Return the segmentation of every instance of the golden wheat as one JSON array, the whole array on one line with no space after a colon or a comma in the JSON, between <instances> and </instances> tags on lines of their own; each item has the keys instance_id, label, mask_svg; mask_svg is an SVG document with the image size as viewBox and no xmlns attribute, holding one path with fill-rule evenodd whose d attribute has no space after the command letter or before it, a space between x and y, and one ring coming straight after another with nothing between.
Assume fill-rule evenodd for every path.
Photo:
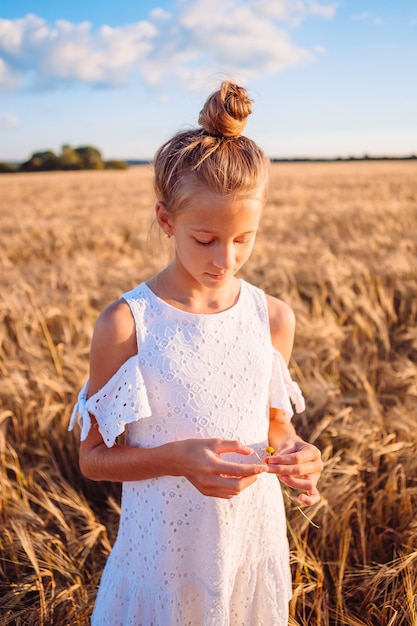
<instances>
[{"instance_id":1,"label":"golden wheat","mask_svg":"<svg viewBox=\"0 0 417 626\"><path fill-rule=\"evenodd\" d=\"M321 447L326 466L320 483L323 500L306 512L320 528L313 527L288 500L288 527L294 583L291 617L292 626L364 625L415 626L417 622L417 461L416 456L417 386L417 164L410 162L384 162L380 163L274 164L271 171L271 192L253 256L244 270L245 278L291 303L299 321L292 368L307 397L307 411L296 419L300 433ZM112 484L94 484L80 477L77 458L78 435L66 432L73 401L87 374L89 344L95 320L102 307L161 267L170 254L169 246L150 231L153 199L150 168L140 167L121 172L81 172L4 175L0 178L1 251L0 338L0 517L3 531L0 535L0 625L87 625L101 571L116 533L119 508L119 486Z\"/></svg>"}]
</instances>

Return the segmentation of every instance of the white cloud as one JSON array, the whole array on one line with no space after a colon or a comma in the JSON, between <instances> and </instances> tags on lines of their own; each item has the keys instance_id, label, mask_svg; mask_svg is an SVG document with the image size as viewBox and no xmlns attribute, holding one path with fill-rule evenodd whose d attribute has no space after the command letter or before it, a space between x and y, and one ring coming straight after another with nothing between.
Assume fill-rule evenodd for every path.
<instances>
[{"instance_id":1,"label":"white cloud","mask_svg":"<svg viewBox=\"0 0 417 626\"><path fill-rule=\"evenodd\" d=\"M316 2L313 0L260 0L259 2L253 1L252 4L256 10L268 16L289 24L294 25L311 16L318 16L327 19L331 19L335 15L337 3L333 2Z\"/></svg>"},{"instance_id":2,"label":"white cloud","mask_svg":"<svg viewBox=\"0 0 417 626\"><path fill-rule=\"evenodd\" d=\"M157 7L155 9L151 10L150 14L151 18L155 19L156 20L167 20L171 17L170 13L161 8Z\"/></svg>"},{"instance_id":3,"label":"white cloud","mask_svg":"<svg viewBox=\"0 0 417 626\"><path fill-rule=\"evenodd\" d=\"M382 24L383 23L383 19L381 17L377 16L374 17L371 13L367 12L361 12L363 13L354 14L351 16L351 20L356 21L367 21L371 22L375 25L378 26Z\"/></svg>"},{"instance_id":4,"label":"white cloud","mask_svg":"<svg viewBox=\"0 0 417 626\"><path fill-rule=\"evenodd\" d=\"M146 80L154 84L161 83L167 71L186 88L199 87L209 77L221 73L243 81L254 75L275 73L291 65L312 60L315 56L309 51L298 47L291 42L289 35L284 29L278 27L273 20L258 15L255 4L238 2L234 0L213 0L209 3L204 0L184 3L175 23L171 22L167 31L160 32L155 42L155 48L142 64L141 70Z\"/></svg>"},{"instance_id":5,"label":"white cloud","mask_svg":"<svg viewBox=\"0 0 417 626\"><path fill-rule=\"evenodd\" d=\"M117 84L124 81L132 68L142 56L148 54L156 29L151 23L145 21L123 27L115 28L103 26L94 34L88 21L75 24L59 19L52 27L37 16L30 14L25 17L14 21L8 20L0 20L0 55L9 75L22 86L29 75L33 74L32 88L51 86L56 82L72 81L96 84ZM7 87L11 79L3 79L0 65L0 86Z\"/></svg>"},{"instance_id":6,"label":"white cloud","mask_svg":"<svg viewBox=\"0 0 417 626\"><path fill-rule=\"evenodd\" d=\"M370 15L368 12L361 12L363 13L353 14L350 18L354 21L364 21L369 19Z\"/></svg>"},{"instance_id":7,"label":"white cloud","mask_svg":"<svg viewBox=\"0 0 417 626\"><path fill-rule=\"evenodd\" d=\"M296 46L291 39L288 29L312 15L328 19L334 15L335 5L311 0L198 0L178 0L175 16L160 9L154 9L147 20L120 27L103 26L94 32L89 21L76 24L60 19L52 25L32 13L18 20L0 20L0 89L4 90L53 88L69 82L114 86L129 81L133 72L138 72L146 83L157 85L170 78L178 80L186 87L190 87L201 77L220 69L241 79L256 75L276 73L289 66L313 60L316 52Z\"/></svg>"},{"instance_id":8,"label":"white cloud","mask_svg":"<svg viewBox=\"0 0 417 626\"><path fill-rule=\"evenodd\" d=\"M17 116L12 113L8 112L0 112L0 129L5 130L11 130L15 129L19 127L19 120Z\"/></svg>"},{"instance_id":9,"label":"white cloud","mask_svg":"<svg viewBox=\"0 0 417 626\"><path fill-rule=\"evenodd\" d=\"M13 91L19 87L19 81L17 76L6 64L0 56L0 90L7 91Z\"/></svg>"}]
</instances>

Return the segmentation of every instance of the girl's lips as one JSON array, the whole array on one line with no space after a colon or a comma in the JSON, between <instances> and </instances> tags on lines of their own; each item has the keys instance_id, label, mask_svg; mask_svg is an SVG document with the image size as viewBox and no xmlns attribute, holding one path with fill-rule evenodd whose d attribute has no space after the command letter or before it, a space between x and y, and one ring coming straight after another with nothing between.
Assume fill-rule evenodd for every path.
<instances>
[{"instance_id":1,"label":"girl's lips","mask_svg":"<svg viewBox=\"0 0 417 626\"><path fill-rule=\"evenodd\" d=\"M216 280L224 280L227 276L227 274L215 274L207 273L207 274L211 279Z\"/></svg>"}]
</instances>

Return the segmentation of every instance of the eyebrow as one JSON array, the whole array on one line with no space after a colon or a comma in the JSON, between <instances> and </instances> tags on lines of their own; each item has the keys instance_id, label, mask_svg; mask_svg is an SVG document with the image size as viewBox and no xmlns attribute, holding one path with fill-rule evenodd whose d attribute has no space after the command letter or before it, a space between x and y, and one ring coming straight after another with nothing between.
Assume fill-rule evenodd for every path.
<instances>
[{"instance_id":1,"label":"eyebrow","mask_svg":"<svg viewBox=\"0 0 417 626\"><path fill-rule=\"evenodd\" d=\"M191 227L191 228L194 232L204 234L208 234L212 235L217 232L215 229L210 230ZM245 231L243 232L238 234L238 236L250 234L256 232L256 228L252 230Z\"/></svg>"}]
</instances>

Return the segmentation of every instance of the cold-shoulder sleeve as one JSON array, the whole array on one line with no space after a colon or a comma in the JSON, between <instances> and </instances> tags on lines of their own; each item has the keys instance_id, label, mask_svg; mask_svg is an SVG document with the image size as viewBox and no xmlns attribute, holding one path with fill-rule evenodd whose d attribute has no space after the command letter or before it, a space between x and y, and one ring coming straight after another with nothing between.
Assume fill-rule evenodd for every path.
<instances>
[{"instance_id":1,"label":"cold-shoulder sleeve","mask_svg":"<svg viewBox=\"0 0 417 626\"><path fill-rule=\"evenodd\" d=\"M124 431L126 424L137 421L142 418L151 416L151 410L144 380L139 366L137 354L128 359L100 390L87 399L88 381L84 385L79 394L77 402L74 407L68 430L72 430L78 418L81 429L81 442L86 438L91 426L91 413L97 421L99 431L108 447L114 446L117 436Z\"/></svg>"},{"instance_id":2,"label":"cold-shoulder sleeve","mask_svg":"<svg viewBox=\"0 0 417 626\"><path fill-rule=\"evenodd\" d=\"M295 409L295 412L299 413L305 410L305 403L303 395L300 388L296 382L292 380L291 376L285 361L281 353L274 349L272 375L270 389L270 406L284 411L286 421L290 421Z\"/></svg>"}]
</instances>

